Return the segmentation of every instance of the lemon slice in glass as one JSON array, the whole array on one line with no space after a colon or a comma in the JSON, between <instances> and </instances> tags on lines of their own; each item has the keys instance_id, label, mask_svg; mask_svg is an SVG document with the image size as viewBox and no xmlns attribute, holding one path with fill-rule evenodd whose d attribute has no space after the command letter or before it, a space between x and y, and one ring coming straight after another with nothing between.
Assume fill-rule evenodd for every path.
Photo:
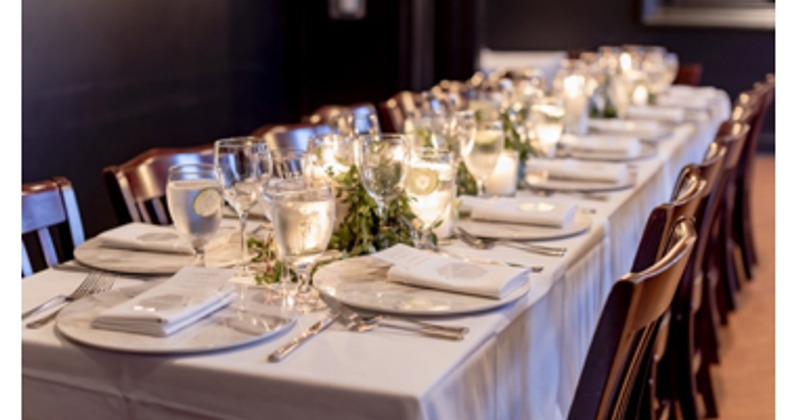
<instances>
[{"instance_id":1,"label":"lemon slice in glass","mask_svg":"<svg viewBox=\"0 0 800 420\"><path fill-rule=\"evenodd\" d=\"M407 191L411 194L421 196L428 195L435 191L439 184L437 171L427 168L411 168L407 174L406 181Z\"/></svg>"},{"instance_id":2,"label":"lemon slice in glass","mask_svg":"<svg viewBox=\"0 0 800 420\"><path fill-rule=\"evenodd\" d=\"M195 213L202 217L212 216L216 212L220 210L222 198L220 193L217 189L211 188L204 188L198 192L193 201L192 204Z\"/></svg>"}]
</instances>

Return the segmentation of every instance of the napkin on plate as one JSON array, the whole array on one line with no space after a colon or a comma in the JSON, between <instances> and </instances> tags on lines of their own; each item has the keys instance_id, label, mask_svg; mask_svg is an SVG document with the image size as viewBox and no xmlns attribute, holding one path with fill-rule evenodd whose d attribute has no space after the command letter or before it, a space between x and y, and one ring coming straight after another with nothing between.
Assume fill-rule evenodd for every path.
<instances>
[{"instance_id":1,"label":"napkin on plate","mask_svg":"<svg viewBox=\"0 0 800 420\"><path fill-rule=\"evenodd\" d=\"M129 300L101 312L92 322L92 327L96 328L163 337L168 336L184 328L227 305L233 299L233 289L228 282L234 275L234 269L207 268L190 266L183 268L170 278Z\"/></svg>"},{"instance_id":2,"label":"napkin on plate","mask_svg":"<svg viewBox=\"0 0 800 420\"><path fill-rule=\"evenodd\" d=\"M478 220L558 227L569 225L574 219L577 209L577 204L534 197L514 197L486 198L468 197L468 206L471 212L470 219Z\"/></svg>"},{"instance_id":3,"label":"napkin on plate","mask_svg":"<svg viewBox=\"0 0 800 420\"><path fill-rule=\"evenodd\" d=\"M104 232L98 235L102 242L103 246L126 249L180 254L193 255L194 251L190 242L172 227L155 225L144 223L132 222Z\"/></svg>"},{"instance_id":4,"label":"napkin on plate","mask_svg":"<svg viewBox=\"0 0 800 420\"><path fill-rule=\"evenodd\" d=\"M372 255L393 264L388 273L388 280L410 285L499 299L502 299L526 284L530 270L487 264L477 264L464 261L415 249L405 245L399 244Z\"/></svg>"},{"instance_id":5,"label":"napkin on plate","mask_svg":"<svg viewBox=\"0 0 800 420\"><path fill-rule=\"evenodd\" d=\"M682 107L668 106L630 105L627 110L628 114L628 118L632 119L651 120L658 120L679 123L683 122L686 118L685 111Z\"/></svg>"},{"instance_id":6,"label":"napkin on plate","mask_svg":"<svg viewBox=\"0 0 800 420\"><path fill-rule=\"evenodd\" d=\"M571 159L548 159L530 158L526 163L526 172L539 171L546 171L548 179L579 181L601 182L617 184L623 183L628 175L628 170L624 164L600 162L590 162Z\"/></svg>"},{"instance_id":7,"label":"napkin on plate","mask_svg":"<svg viewBox=\"0 0 800 420\"><path fill-rule=\"evenodd\" d=\"M636 136L642 139L650 140L662 137L669 134L669 130L663 125L663 122L652 120L635 120L613 119L600 119L592 118L588 120L588 125L591 130L606 133L622 134Z\"/></svg>"},{"instance_id":8,"label":"napkin on plate","mask_svg":"<svg viewBox=\"0 0 800 420\"><path fill-rule=\"evenodd\" d=\"M590 135L580 136L569 134L564 134L559 142L567 147L570 151L591 154L596 153L622 157L637 157L641 152L641 143L639 139L633 136L615 135Z\"/></svg>"}]
</instances>

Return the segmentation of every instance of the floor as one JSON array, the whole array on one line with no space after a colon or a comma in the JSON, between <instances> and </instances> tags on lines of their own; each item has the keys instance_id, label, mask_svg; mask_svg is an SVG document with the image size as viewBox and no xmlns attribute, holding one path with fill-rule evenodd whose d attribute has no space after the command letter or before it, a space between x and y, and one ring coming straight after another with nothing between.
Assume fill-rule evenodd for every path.
<instances>
[{"instance_id":1,"label":"floor","mask_svg":"<svg viewBox=\"0 0 800 420\"><path fill-rule=\"evenodd\" d=\"M721 364L713 368L712 372L719 409L720 419L727 420L748 419L771 419L775 417L775 203L775 160L773 155L759 155L756 165L754 198L755 238L759 261L752 281L746 281L738 295L739 308L729 316L729 325L722 330Z\"/></svg>"}]
</instances>

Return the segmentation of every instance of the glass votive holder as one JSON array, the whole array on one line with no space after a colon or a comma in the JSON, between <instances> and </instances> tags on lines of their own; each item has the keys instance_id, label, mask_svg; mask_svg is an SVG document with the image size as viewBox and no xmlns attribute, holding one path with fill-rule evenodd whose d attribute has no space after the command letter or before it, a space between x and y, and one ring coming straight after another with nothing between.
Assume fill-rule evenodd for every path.
<instances>
[{"instance_id":1,"label":"glass votive holder","mask_svg":"<svg viewBox=\"0 0 800 420\"><path fill-rule=\"evenodd\" d=\"M516 193L519 174L519 152L512 150L504 150L501 154L494 170L487 181L486 188L487 194L494 196L514 196Z\"/></svg>"}]
</instances>

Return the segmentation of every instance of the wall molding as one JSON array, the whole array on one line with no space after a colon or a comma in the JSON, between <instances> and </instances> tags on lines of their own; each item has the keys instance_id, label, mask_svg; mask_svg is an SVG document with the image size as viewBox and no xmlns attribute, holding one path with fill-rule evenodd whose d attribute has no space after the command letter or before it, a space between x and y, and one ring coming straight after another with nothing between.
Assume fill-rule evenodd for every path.
<instances>
[{"instance_id":1,"label":"wall molding","mask_svg":"<svg viewBox=\"0 0 800 420\"><path fill-rule=\"evenodd\" d=\"M700 7L672 6L664 5L662 0L642 0L642 21L646 26L679 27L730 28L738 29L775 31L775 5L766 3L762 5L725 7Z\"/></svg>"}]
</instances>

